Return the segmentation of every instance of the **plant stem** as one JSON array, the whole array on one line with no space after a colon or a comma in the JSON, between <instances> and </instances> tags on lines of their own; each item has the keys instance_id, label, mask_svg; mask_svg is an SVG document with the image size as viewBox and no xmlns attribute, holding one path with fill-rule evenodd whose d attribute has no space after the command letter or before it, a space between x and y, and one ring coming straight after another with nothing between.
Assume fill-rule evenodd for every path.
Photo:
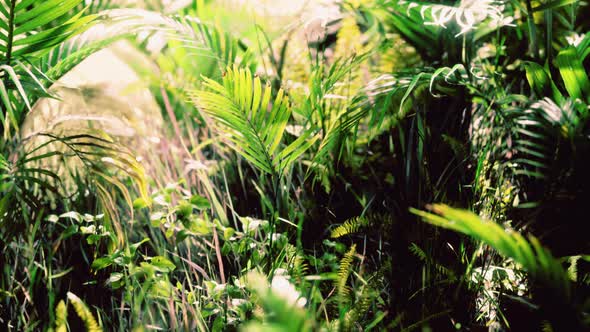
<instances>
[{"instance_id":1,"label":"plant stem","mask_svg":"<svg viewBox=\"0 0 590 332\"><path fill-rule=\"evenodd\" d=\"M537 40L536 31L536 27L534 21L533 9L532 8L531 0L527 0L526 2L527 16L527 21L529 32L530 44L531 50L533 54L533 58L537 59L540 57L539 54L538 44Z\"/></svg>"},{"instance_id":2,"label":"plant stem","mask_svg":"<svg viewBox=\"0 0 590 332\"><path fill-rule=\"evenodd\" d=\"M8 21L7 41L7 45L6 50L7 48L6 57L6 65L10 65L12 53L13 36L14 32L14 14L15 10L16 0L10 0L10 5Z\"/></svg>"},{"instance_id":3,"label":"plant stem","mask_svg":"<svg viewBox=\"0 0 590 332\"><path fill-rule=\"evenodd\" d=\"M274 174L271 176L272 188L272 197L275 205L275 209L272 213L269 223L270 223L270 228L269 251L269 274L271 281L274 274L273 261L273 237L276 231L276 222L280 216L281 208L280 197L279 193L281 180L279 174Z\"/></svg>"}]
</instances>

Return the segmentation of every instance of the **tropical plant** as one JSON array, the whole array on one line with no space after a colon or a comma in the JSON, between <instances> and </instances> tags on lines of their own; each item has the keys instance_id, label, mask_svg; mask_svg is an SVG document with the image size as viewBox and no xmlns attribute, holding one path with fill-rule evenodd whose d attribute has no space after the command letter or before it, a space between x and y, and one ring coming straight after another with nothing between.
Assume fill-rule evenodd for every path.
<instances>
[{"instance_id":1,"label":"tropical plant","mask_svg":"<svg viewBox=\"0 0 590 332\"><path fill-rule=\"evenodd\" d=\"M590 20L587 1L356 0L289 3L293 10L271 1L243 1L0 0L0 131L0 267L0 330L200 330L292 331L421 330L588 330L589 263L585 202L590 186L588 141ZM88 58L107 55L127 63L141 80L112 93L142 92L162 114L142 115L142 125L157 124L143 136L117 137L95 129L96 117L79 110L72 117L89 125L72 128L52 125L32 133L25 124L48 99L58 105L79 92L85 103L109 103L97 93L108 88L58 87ZM114 121L127 119L125 112L143 113L143 103L131 102L109 115Z\"/></svg>"}]
</instances>

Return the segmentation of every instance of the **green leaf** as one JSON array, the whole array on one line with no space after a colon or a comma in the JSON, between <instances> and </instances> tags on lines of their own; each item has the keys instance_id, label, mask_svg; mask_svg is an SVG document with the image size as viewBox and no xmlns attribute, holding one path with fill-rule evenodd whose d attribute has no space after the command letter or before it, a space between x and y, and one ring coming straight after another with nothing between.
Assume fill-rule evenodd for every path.
<instances>
[{"instance_id":1,"label":"green leaf","mask_svg":"<svg viewBox=\"0 0 590 332\"><path fill-rule=\"evenodd\" d=\"M541 282L546 287L552 291L552 295L569 301L571 297L571 283L566 272L560 263L548 250L541 246L535 237L529 236L528 241L518 232L511 230L506 230L496 223L483 220L470 211L456 209L440 204L436 204L429 208L436 213L434 214L410 208L411 212L423 218L423 220L433 225L465 234L485 243L497 250L500 254L512 258L521 265L532 276Z\"/></svg>"},{"instance_id":2,"label":"green leaf","mask_svg":"<svg viewBox=\"0 0 590 332\"><path fill-rule=\"evenodd\" d=\"M546 97L550 97L559 103L563 100L563 96L551 78L549 74L543 67L536 63L532 62L525 62L525 67L527 79L531 87L539 99Z\"/></svg>"},{"instance_id":3,"label":"green leaf","mask_svg":"<svg viewBox=\"0 0 590 332\"><path fill-rule=\"evenodd\" d=\"M151 205L151 200L152 199L139 197L133 201L133 207L136 211L137 210L147 207Z\"/></svg>"},{"instance_id":4,"label":"green leaf","mask_svg":"<svg viewBox=\"0 0 590 332\"><path fill-rule=\"evenodd\" d=\"M535 12L547 10L552 10L568 5L575 3L576 3L580 0L554 0L543 4L540 4L532 8L533 12Z\"/></svg>"},{"instance_id":5,"label":"green leaf","mask_svg":"<svg viewBox=\"0 0 590 332\"><path fill-rule=\"evenodd\" d=\"M135 253L137 250L142 244L150 241L150 239L146 237L140 241L131 245L130 246L130 250L132 255L135 255Z\"/></svg>"},{"instance_id":6,"label":"green leaf","mask_svg":"<svg viewBox=\"0 0 590 332\"><path fill-rule=\"evenodd\" d=\"M556 65L560 72L566 89L572 98L578 98L589 103L590 103L590 80L589 80L584 67L582 63L575 47L570 46L559 52L556 58Z\"/></svg>"},{"instance_id":7,"label":"green leaf","mask_svg":"<svg viewBox=\"0 0 590 332\"><path fill-rule=\"evenodd\" d=\"M111 257L102 257L94 260L91 265L91 269L95 271L98 271L107 267L113 264L113 261Z\"/></svg>"},{"instance_id":8,"label":"green leaf","mask_svg":"<svg viewBox=\"0 0 590 332\"><path fill-rule=\"evenodd\" d=\"M193 195L190 199L190 203L196 207L198 209L203 210L211 208L211 204L209 203L208 199L202 196L198 195Z\"/></svg>"},{"instance_id":9,"label":"green leaf","mask_svg":"<svg viewBox=\"0 0 590 332\"><path fill-rule=\"evenodd\" d=\"M156 256L151 258L150 263L152 265L165 272L169 272L173 271L176 267L175 264L166 258L162 256Z\"/></svg>"}]
</instances>

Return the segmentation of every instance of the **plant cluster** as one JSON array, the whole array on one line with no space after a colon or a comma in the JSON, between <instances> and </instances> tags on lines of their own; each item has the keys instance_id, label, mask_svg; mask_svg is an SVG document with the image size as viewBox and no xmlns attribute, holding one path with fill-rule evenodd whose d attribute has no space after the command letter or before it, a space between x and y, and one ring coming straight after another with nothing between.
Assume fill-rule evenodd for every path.
<instances>
[{"instance_id":1,"label":"plant cluster","mask_svg":"<svg viewBox=\"0 0 590 332\"><path fill-rule=\"evenodd\" d=\"M354 0L311 3L327 13L323 19L311 17L304 8L289 19L295 24L281 25L285 17L268 17L276 3L261 1L0 0L0 292L0 329L8 331L147 331L151 330L228 331L453 331L582 331L590 329L590 262L585 200L589 195L590 121L590 13L587 1L557 0ZM151 137L128 138L108 133L105 118L88 115L85 110L53 120L51 126L31 133L25 120L40 112L40 101L70 98L58 85L84 61L118 45L129 51L127 63L141 78L142 88L148 88L161 110L161 118L145 120L166 124ZM98 100L102 88L67 87ZM66 125L72 119L89 124L85 127Z\"/></svg>"}]
</instances>

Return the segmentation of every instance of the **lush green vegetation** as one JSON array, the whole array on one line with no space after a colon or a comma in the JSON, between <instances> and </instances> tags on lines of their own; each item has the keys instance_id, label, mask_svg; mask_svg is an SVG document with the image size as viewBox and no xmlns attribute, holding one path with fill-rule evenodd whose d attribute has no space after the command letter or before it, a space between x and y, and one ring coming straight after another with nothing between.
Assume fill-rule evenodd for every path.
<instances>
[{"instance_id":1,"label":"lush green vegetation","mask_svg":"<svg viewBox=\"0 0 590 332\"><path fill-rule=\"evenodd\" d=\"M590 79L590 9L585 0L491 0L433 1L357 0L334 2L322 20L314 19L313 12L277 14L282 4L262 1L166 1L0 0L0 291L0 331L226 330L255 331L432 331L581 331L590 329L590 243L586 201L590 195ZM132 68L141 82L109 89L141 92L146 98L117 100L101 84L69 86L83 62L110 49ZM51 104L68 114L34 120ZM119 68L107 76L115 85L127 82ZM94 69L96 77L108 70L113 61ZM149 101L151 97L157 111L147 114ZM117 124L135 128L128 133Z\"/></svg>"}]
</instances>

